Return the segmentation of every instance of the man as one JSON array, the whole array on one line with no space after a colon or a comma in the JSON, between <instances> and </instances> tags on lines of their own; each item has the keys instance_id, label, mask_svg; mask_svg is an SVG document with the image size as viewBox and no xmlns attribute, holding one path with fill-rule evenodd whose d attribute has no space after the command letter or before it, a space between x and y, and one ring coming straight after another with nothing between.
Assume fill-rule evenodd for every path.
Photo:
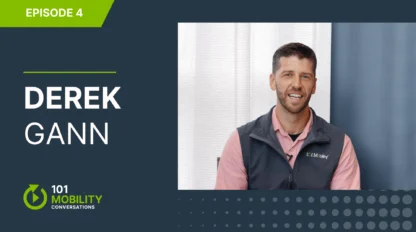
<instances>
[{"instance_id":1,"label":"man","mask_svg":"<svg viewBox=\"0 0 416 232\"><path fill-rule=\"evenodd\" d=\"M273 72L270 76L270 88L277 93L277 104L266 114L240 127L232 133L225 146L219 164L215 189L228 190L259 189L317 189L360 190L360 169L351 140L342 130L330 124L315 114L308 104L316 89L316 72L317 60L314 51L307 46L299 43L291 43L278 48L273 57Z\"/></svg>"}]
</instances>

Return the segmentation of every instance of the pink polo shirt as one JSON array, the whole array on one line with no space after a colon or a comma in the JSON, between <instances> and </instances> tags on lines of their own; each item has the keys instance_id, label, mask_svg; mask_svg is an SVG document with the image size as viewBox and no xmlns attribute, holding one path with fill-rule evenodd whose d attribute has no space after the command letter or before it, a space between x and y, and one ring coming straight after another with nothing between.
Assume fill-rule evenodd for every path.
<instances>
[{"instance_id":1,"label":"pink polo shirt","mask_svg":"<svg viewBox=\"0 0 416 232\"><path fill-rule=\"evenodd\" d=\"M235 130L231 135L227 141L220 160L217 175L215 189L220 190L244 190L248 188L247 177L247 173L244 165L239 137L237 130ZM345 136L343 150L336 170L333 176L330 188L334 190L360 190L360 171L359 166L354 148L350 139L346 134ZM272 114L272 121L275 132L284 152L294 156L289 162L293 169L293 167L299 151L309 132L312 126L312 121L313 117L311 112L309 120L305 128L295 141L292 140L286 131L285 132L276 116L275 107Z\"/></svg>"}]
</instances>

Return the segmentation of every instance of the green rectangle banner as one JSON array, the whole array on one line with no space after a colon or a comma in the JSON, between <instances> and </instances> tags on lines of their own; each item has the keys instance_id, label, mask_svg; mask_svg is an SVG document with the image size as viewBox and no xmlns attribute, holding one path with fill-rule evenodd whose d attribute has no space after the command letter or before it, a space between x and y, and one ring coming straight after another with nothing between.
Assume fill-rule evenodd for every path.
<instances>
[{"instance_id":1,"label":"green rectangle banner","mask_svg":"<svg viewBox=\"0 0 416 232\"><path fill-rule=\"evenodd\" d=\"M0 1L0 27L81 27L101 27L103 24L114 0L17 0L15 1Z\"/></svg>"}]
</instances>

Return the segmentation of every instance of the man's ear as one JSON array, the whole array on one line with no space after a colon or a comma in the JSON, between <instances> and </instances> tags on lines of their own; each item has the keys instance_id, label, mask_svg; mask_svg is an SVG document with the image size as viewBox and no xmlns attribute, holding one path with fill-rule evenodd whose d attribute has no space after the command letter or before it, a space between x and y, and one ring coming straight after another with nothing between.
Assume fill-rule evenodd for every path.
<instances>
[{"instance_id":1,"label":"man's ear","mask_svg":"<svg viewBox=\"0 0 416 232\"><path fill-rule=\"evenodd\" d=\"M272 73L269 78L270 87L274 92L276 89L276 84L275 75Z\"/></svg>"},{"instance_id":2,"label":"man's ear","mask_svg":"<svg viewBox=\"0 0 416 232\"><path fill-rule=\"evenodd\" d=\"M316 90L316 85L317 79L315 76L314 85L314 86L312 90L312 94L315 94Z\"/></svg>"}]
</instances>

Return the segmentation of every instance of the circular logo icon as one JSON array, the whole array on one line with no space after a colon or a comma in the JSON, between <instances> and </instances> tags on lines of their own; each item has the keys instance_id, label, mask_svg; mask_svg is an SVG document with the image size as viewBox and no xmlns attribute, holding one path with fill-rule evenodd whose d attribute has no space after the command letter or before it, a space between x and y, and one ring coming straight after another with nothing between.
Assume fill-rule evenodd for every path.
<instances>
[{"instance_id":1,"label":"circular logo icon","mask_svg":"<svg viewBox=\"0 0 416 232\"><path fill-rule=\"evenodd\" d=\"M28 189L24 192L23 199L24 203L29 209L33 210L37 210L41 209L46 205L47 201L47 194L46 192L42 187L41 191L43 196L43 200L41 204L35 206L31 204L36 202L39 198L35 193L36 189L40 186L37 184L30 184ZM32 195L31 193L32 197L31 203L30 202L29 204L28 196L31 191Z\"/></svg>"}]
</instances>

